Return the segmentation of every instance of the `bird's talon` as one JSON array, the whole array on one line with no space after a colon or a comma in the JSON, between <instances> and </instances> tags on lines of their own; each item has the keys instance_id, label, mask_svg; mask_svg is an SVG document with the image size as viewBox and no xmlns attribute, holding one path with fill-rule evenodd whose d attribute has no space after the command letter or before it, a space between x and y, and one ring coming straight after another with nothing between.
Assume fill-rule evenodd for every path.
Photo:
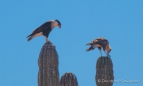
<instances>
[{"instance_id":1,"label":"bird's talon","mask_svg":"<svg viewBox=\"0 0 143 86\"><path fill-rule=\"evenodd\" d=\"M109 55L107 55L107 57L112 57Z\"/></svg>"},{"instance_id":2,"label":"bird's talon","mask_svg":"<svg viewBox=\"0 0 143 86\"><path fill-rule=\"evenodd\" d=\"M47 40L46 39L46 43L51 43L51 41Z\"/></svg>"}]
</instances>

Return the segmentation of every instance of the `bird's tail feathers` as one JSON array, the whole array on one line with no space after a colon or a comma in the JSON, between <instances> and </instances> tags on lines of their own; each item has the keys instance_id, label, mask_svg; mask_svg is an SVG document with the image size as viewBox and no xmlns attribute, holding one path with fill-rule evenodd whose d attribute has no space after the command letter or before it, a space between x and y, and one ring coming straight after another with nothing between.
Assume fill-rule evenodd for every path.
<instances>
[{"instance_id":1,"label":"bird's tail feathers","mask_svg":"<svg viewBox=\"0 0 143 86\"><path fill-rule=\"evenodd\" d=\"M31 36L26 40L29 41L34 37Z\"/></svg>"},{"instance_id":2,"label":"bird's tail feathers","mask_svg":"<svg viewBox=\"0 0 143 86\"><path fill-rule=\"evenodd\" d=\"M89 48L87 49L86 50L86 51L90 51L92 49Z\"/></svg>"},{"instance_id":3,"label":"bird's tail feathers","mask_svg":"<svg viewBox=\"0 0 143 86\"><path fill-rule=\"evenodd\" d=\"M85 46L89 45L90 44L86 44Z\"/></svg>"},{"instance_id":4,"label":"bird's tail feathers","mask_svg":"<svg viewBox=\"0 0 143 86\"><path fill-rule=\"evenodd\" d=\"M29 37L27 41L30 41L32 38L33 37Z\"/></svg>"},{"instance_id":5,"label":"bird's tail feathers","mask_svg":"<svg viewBox=\"0 0 143 86\"><path fill-rule=\"evenodd\" d=\"M88 51L93 50L97 47L90 46L92 47L90 47L87 49L85 50Z\"/></svg>"},{"instance_id":6,"label":"bird's tail feathers","mask_svg":"<svg viewBox=\"0 0 143 86\"><path fill-rule=\"evenodd\" d=\"M93 43L88 43L85 45L91 45Z\"/></svg>"},{"instance_id":7,"label":"bird's tail feathers","mask_svg":"<svg viewBox=\"0 0 143 86\"><path fill-rule=\"evenodd\" d=\"M31 34L26 37L27 38L31 36L31 35Z\"/></svg>"}]
</instances>

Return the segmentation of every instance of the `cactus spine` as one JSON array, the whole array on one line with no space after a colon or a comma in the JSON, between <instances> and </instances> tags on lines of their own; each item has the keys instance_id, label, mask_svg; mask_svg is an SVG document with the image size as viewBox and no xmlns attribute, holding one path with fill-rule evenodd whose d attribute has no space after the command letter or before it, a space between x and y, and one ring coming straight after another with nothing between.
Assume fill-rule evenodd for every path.
<instances>
[{"instance_id":1,"label":"cactus spine","mask_svg":"<svg viewBox=\"0 0 143 86\"><path fill-rule=\"evenodd\" d=\"M113 84L114 79L113 70L113 65L112 61L110 57L104 57L102 56L98 58L96 65L96 76L95 77L97 86L112 86Z\"/></svg>"},{"instance_id":2,"label":"cactus spine","mask_svg":"<svg viewBox=\"0 0 143 86\"><path fill-rule=\"evenodd\" d=\"M60 86L78 86L78 84L76 76L72 73L68 72L70 73L66 73L61 77L60 82Z\"/></svg>"},{"instance_id":3,"label":"cactus spine","mask_svg":"<svg viewBox=\"0 0 143 86\"><path fill-rule=\"evenodd\" d=\"M51 44L53 43L48 42L50 43L45 43L42 48L39 56L38 63L39 67L38 78L38 86L59 86L59 78L58 63L59 65L58 60L58 55L54 45Z\"/></svg>"}]
</instances>

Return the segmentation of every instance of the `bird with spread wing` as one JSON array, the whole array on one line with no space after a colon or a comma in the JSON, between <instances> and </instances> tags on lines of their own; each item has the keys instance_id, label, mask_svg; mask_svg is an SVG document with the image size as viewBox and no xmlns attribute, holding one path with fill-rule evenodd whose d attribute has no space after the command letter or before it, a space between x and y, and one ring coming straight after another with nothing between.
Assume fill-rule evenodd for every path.
<instances>
[{"instance_id":1,"label":"bird with spread wing","mask_svg":"<svg viewBox=\"0 0 143 86\"><path fill-rule=\"evenodd\" d=\"M102 56L101 48L103 48L103 49L107 56L109 56L109 54L111 50L111 48L107 39L103 38L99 38L95 39L91 42L85 45L90 45L90 47L85 51L95 50L93 49L98 48L100 52L101 56Z\"/></svg>"},{"instance_id":2,"label":"bird with spread wing","mask_svg":"<svg viewBox=\"0 0 143 86\"><path fill-rule=\"evenodd\" d=\"M45 35L46 42L50 42L48 39L48 37L53 28L55 28L57 25L60 29L61 28L61 24L59 20L52 20L48 21L43 24L32 32L31 34L27 36L28 40L26 41L29 41L35 37L43 35L44 37Z\"/></svg>"}]
</instances>

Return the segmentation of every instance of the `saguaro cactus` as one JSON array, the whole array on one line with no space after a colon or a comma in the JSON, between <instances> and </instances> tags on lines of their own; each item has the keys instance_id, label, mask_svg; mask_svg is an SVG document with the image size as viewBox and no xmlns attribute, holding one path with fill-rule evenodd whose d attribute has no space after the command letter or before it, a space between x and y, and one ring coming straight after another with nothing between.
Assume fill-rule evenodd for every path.
<instances>
[{"instance_id":1,"label":"saguaro cactus","mask_svg":"<svg viewBox=\"0 0 143 86\"><path fill-rule=\"evenodd\" d=\"M45 43L42 48L39 56L38 63L39 67L38 78L38 86L59 86L59 78L58 63L58 55L54 45L51 44L53 43L48 42L50 43Z\"/></svg>"},{"instance_id":2,"label":"saguaro cactus","mask_svg":"<svg viewBox=\"0 0 143 86\"><path fill-rule=\"evenodd\" d=\"M60 82L60 86L78 86L78 84L76 76L72 73L69 72L68 74L68 72L66 73L61 77Z\"/></svg>"},{"instance_id":3,"label":"saguaro cactus","mask_svg":"<svg viewBox=\"0 0 143 86\"><path fill-rule=\"evenodd\" d=\"M112 61L110 57L104 57L102 56L98 58L96 65L96 76L95 77L97 86L112 86L113 84L114 79L113 70L113 65Z\"/></svg>"}]
</instances>

